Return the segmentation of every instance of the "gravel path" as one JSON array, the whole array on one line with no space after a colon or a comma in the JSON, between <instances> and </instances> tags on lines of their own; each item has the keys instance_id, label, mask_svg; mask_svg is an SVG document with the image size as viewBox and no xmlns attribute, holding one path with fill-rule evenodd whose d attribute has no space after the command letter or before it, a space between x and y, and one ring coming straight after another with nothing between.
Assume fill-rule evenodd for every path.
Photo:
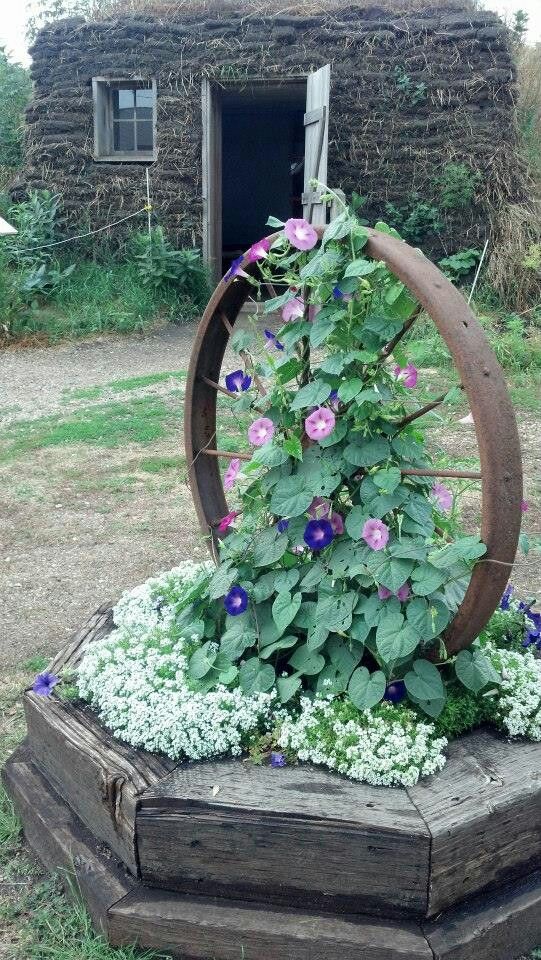
<instances>
[{"instance_id":1,"label":"gravel path","mask_svg":"<svg viewBox=\"0 0 541 960\"><path fill-rule=\"evenodd\" d=\"M65 391L103 385L118 379L187 368L196 324L179 327L170 324L147 336L124 338L102 337L86 341L72 342L46 348L12 349L0 354L0 417L34 417L49 414L65 407Z\"/></svg>"},{"instance_id":2,"label":"gravel path","mask_svg":"<svg viewBox=\"0 0 541 960\"><path fill-rule=\"evenodd\" d=\"M140 471L141 458L150 456L171 457L182 455L182 397L176 397L177 419L167 436L144 447L126 444L113 449L83 444L49 447L0 466L0 648L2 663L13 667L35 653L52 654L102 601L116 599L122 591L194 553L205 555L188 490L178 472L153 475ZM88 407L92 400L66 401L66 391L106 385L115 380L141 375L187 369L195 325L178 328L171 325L147 337L124 339L104 338L46 348L6 351L0 358L0 413L5 423ZM170 380L139 391L114 395L120 403L148 393L162 395L172 389ZM175 394L182 384L174 382Z\"/></svg>"}]
</instances>

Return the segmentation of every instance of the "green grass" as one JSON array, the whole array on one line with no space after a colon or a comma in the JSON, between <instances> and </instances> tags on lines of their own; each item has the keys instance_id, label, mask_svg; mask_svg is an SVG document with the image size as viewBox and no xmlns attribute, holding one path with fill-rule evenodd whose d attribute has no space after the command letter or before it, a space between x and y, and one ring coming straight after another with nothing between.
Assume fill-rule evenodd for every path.
<instances>
[{"instance_id":1,"label":"green grass","mask_svg":"<svg viewBox=\"0 0 541 960\"><path fill-rule=\"evenodd\" d=\"M14 960L114 960L170 960L169 955L140 951L135 946L114 949L108 945L104 938L93 930L90 918L83 904L72 876L66 872L44 877L36 863L26 854L21 845L21 825L12 804L3 788L0 787L0 871L3 876L3 896L0 905L0 923L10 939L9 930L10 925L19 942L13 944L9 956Z\"/></svg>"},{"instance_id":2,"label":"green grass","mask_svg":"<svg viewBox=\"0 0 541 960\"><path fill-rule=\"evenodd\" d=\"M515 406L522 408L536 414L541 414L541 371L534 371L530 374L517 373L511 380L510 389L511 397Z\"/></svg>"},{"instance_id":3,"label":"green grass","mask_svg":"<svg viewBox=\"0 0 541 960\"><path fill-rule=\"evenodd\" d=\"M185 465L185 461L184 457L178 456L152 456L141 460L139 467L142 471L153 474L174 471L180 471Z\"/></svg>"},{"instance_id":4,"label":"green grass","mask_svg":"<svg viewBox=\"0 0 541 960\"><path fill-rule=\"evenodd\" d=\"M531 316L528 322L516 314L509 314L495 307L478 304L475 310L499 362L507 373L533 373L541 370L541 331L535 317ZM414 325L405 343L408 356L417 366L436 368L453 368L450 355L433 322L427 317L421 317Z\"/></svg>"},{"instance_id":5,"label":"green grass","mask_svg":"<svg viewBox=\"0 0 541 960\"><path fill-rule=\"evenodd\" d=\"M98 399L110 392L126 392L139 390L153 385L171 380L182 381L188 376L185 370L175 371L159 372L122 379L112 381L102 386L94 386L86 388L68 388L63 391L64 401L85 400L91 400Z\"/></svg>"},{"instance_id":6,"label":"green grass","mask_svg":"<svg viewBox=\"0 0 541 960\"><path fill-rule=\"evenodd\" d=\"M83 260L76 263L76 270L45 303L38 301L28 306L19 306L11 324L11 332L14 338L36 335L43 336L51 343L67 337L76 338L109 331L120 333L143 332L159 320L167 320L180 324L194 319L197 314L193 306L181 297L173 285L157 291L144 284L132 264L111 262L105 265Z\"/></svg>"},{"instance_id":7,"label":"green grass","mask_svg":"<svg viewBox=\"0 0 541 960\"><path fill-rule=\"evenodd\" d=\"M186 371L182 371L158 372L110 382L107 386L108 389L118 392L131 391L159 383L165 382L171 379L184 381L188 375Z\"/></svg>"},{"instance_id":8,"label":"green grass","mask_svg":"<svg viewBox=\"0 0 541 960\"><path fill-rule=\"evenodd\" d=\"M23 669L32 673L39 673L45 670L49 661L46 656L37 653L24 662Z\"/></svg>"},{"instance_id":9,"label":"green grass","mask_svg":"<svg viewBox=\"0 0 541 960\"><path fill-rule=\"evenodd\" d=\"M148 444L167 435L172 423L178 424L180 419L161 398L152 397L132 398L129 402L114 402L80 409L67 416L50 416L29 420L14 421L3 432L3 450L0 454L0 462L14 459L39 449L63 445L70 445L82 443L106 447L116 447L128 443Z\"/></svg>"},{"instance_id":10,"label":"green grass","mask_svg":"<svg viewBox=\"0 0 541 960\"><path fill-rule=\"evenodd\" d=\"M65 401L80 400L90 400L99 399L105 393L105 388L100 386L92 386L94 387L82 388L67 388L63 390L63 394Z\"/></svg>"}]
</instances>

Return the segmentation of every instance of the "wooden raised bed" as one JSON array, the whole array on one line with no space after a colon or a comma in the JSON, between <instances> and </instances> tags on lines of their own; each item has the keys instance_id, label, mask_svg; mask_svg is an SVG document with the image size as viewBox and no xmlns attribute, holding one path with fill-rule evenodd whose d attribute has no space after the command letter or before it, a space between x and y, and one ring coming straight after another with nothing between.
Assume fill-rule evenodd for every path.
<instances>
[{"instance_id":1,"label":"wooden raised bed","mask_svg":"<svg viewBox=\"0 0 541 960\"><path fill-rule=\"evenodd\" d=\"M22 819L27 841L47 867L71 870L97 927L116 945L134 942L184 958L211 960L509 960L541 944L541 744L509 742L490 731L478 731L452 744L445 770L409 789L371 788L310 766L258 767L241 760L180 764L130 748L111 737L87 708L25 693L28 738L7 763L3 777ZM76 666L86 646L111 629L110 612L102 607L54 662L54 670Z\"/></svg>"}]
</instances>

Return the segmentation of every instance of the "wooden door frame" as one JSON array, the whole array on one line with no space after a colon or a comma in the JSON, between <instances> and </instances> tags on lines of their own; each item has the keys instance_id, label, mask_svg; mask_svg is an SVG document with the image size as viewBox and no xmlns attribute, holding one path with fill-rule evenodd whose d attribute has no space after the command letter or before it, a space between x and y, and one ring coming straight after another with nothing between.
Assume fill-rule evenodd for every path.
<instances>
[{"instance_id":1,"label":"wooden door frame","mask_svg":"<svg viewBox=\"0 0 541 960\"><path fill-rule=\"evenodd\" d=\"M202 83L202 219L203 257L208 266L214 281L218 282L222 272L222 115L220 89L208 77L204 77Z\"/></svg>"}]
</instances>

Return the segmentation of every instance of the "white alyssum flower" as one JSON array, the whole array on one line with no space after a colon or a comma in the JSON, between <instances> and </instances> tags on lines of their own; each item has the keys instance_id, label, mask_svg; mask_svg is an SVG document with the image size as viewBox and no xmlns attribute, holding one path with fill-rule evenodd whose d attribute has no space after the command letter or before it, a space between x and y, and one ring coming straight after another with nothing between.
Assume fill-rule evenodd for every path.
<instances>
[{"instance_id":1,"label":"white alyssum flower","mask_svg":"<svg viewBox=\"0 0 541 960\"><path fill-rule=\"evenodd\" d=\"M180 615L192 590L202 589L213 564L184 562L123 595L114 611L115 631L88 648L78 670L78 694L93 705L105 725L118 737L132 746L166 754L174 759L206 759L221 755L240 755L253 737L276 730L280 746L304 761L321 764L355 780L383 786L409 786L444 767L446 739L437 735L433 723L423 721L405 705L380 704L372 710L358 711L344 697L302 697L299 705L281 705L275 692L245 695L240 688L219 687L208 692L197 692L190 685L187 673L189 657L202 639L187 626L183 636ZM541 661L528 650L503 650L489 640L482 645L502 679L494 693L494 720L507 734L541 740Z\"/></svg>"},{"instance_id":2,"label":"white alyssum flower","mask_svg":"<svg viewBox=\"0 0 541 960\"><path fill-rule=\"evenodd\" d=\"M79 695L93 705L106 727L116 736L135 747L164 753L173 758L204 759L224 754L239 755L244 750L249 735L271 729L274 693L258 693L248 696L238 688L231 690L221 687L206 693L194 692L188 685L186 672L187 658L184 654L185 639L170 640L163 626L153 628L144 637L121 627L89 648L80 665L78 675Z\"/></svg>"},{"instance_id":3,"label":"white alyssum flower","mask_svg":"<svg viewBox=\"0 0 541 960\"><path fill-rule=\"evenodd\" d=\"M415 784L419 778L442 769L446 761L443 751L447 744L447 739L436 737L433 724L420 722L413 713L405 708L401 709L399 716L393 706L381 705L377 711L367 710L359 712L356 718L347 718L348 711L343 701L324 698L309 699L302 697L299 716L283 718L279 740L280 746L294 751L301 760L322 764L353 779L380 786L409 786Z\"/></svg>"},{"instance_id":4,"label":"white alyssum flower","mask_svg":"<svg viewBox=\"0 0 541 960\"><path fill-rule=\"evenodd\" d=\"M520 651L500 649L491 644L485 644L484 649L496 670L501 673L501 682L499 686L499 694L495 703L495 713L496 719L501 728L511 736L523 736L536 741L541 741L541 660L528 650Z\"/></svg>"},{"instance_id":5,"label":"white alyssum flower","mask_svg":"<svg viewBox=\"0 0 541 960\"><path fill-rule=\"evenodd\" d=\"M131 590L124 593L114 608L114 621L116 626L144 633L159 625L167 626L171 624L187 590L213 569L213 565L210 561L197 563L188 560L182 562L174 568L149 579L144 583Z\"/></svg>"}]
</instances>

